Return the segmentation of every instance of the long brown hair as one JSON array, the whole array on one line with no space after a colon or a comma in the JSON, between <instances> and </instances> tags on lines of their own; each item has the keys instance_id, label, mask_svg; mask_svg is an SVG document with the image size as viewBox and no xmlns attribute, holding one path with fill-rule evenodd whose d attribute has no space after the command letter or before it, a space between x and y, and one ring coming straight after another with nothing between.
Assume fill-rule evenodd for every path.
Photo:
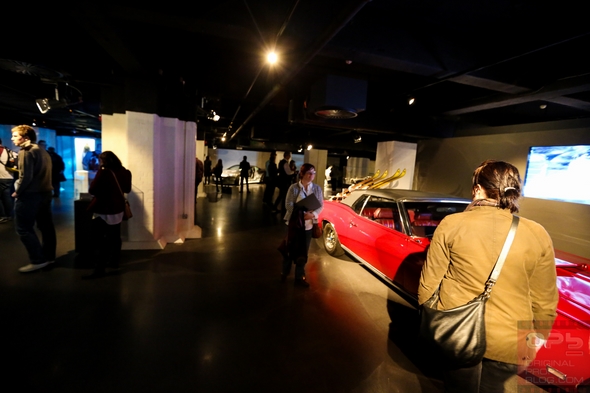
<instances>
[{"instance_id":1,"label":"long brown hair","mask_svg":"<svg viewBox=\"0 0 590 393\"><path fill-rule=\"evenodd\" d=\"M484 190L488 198L497 201L500 208L507 209L514 213L519 211L518 199L521 197L521 180L519 172L517 168L511 164L503 161L487 160L480 164L480 166L475 169L472 180L472 189L475 189L479 184Z\"/></svg>"},{"instance_id":2,"label":"long brown hair","mask_svg":"<svg viewBox=\"0 0 590 393\"><path fill-rule=\"evenodd\" d=\"M107 169L118 169L122 167L122 164L118 157L111 151L103 151L99 156L100 161L101 159L102 166L103 166Z\"/></svg>"}]
</instances>

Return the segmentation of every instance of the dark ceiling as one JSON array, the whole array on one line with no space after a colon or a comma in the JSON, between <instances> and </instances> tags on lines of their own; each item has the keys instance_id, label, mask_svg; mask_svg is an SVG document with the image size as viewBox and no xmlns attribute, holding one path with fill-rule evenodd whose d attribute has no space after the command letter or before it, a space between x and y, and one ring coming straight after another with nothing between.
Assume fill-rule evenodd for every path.
<instances>
[{"instance_id":1,"label":"dark ceiling","mask_svg":"<svg viewBox=\"0 0 590 393\"><path fill-rule=\"evenodd\" d=\"M135 110L199 122L198 131L209 143L227 147L246 146L253 149L291 149L307 143L332 151L374 152L377 141L394 140L413 142L426 138L453 137L458 132L478 128L590 117L590 30L583 1L546 2L507 0L480 1L400 0L349 1L341 0L224 0L177 4L117 1L115 6L83 1L73 7L49 2L38 5L11 3L13 13L6 13L0 26L2 45L0 53L0 124L33 123L57 130L58 134L99 134L101 127L101 114ZM329 104L332 109L353 109L354 119L318 117L316 107ZM55 86L63 107L40 114L34 99L55 97ZM272 67L265 64L263 53L275 46L281 62ZM222 117L216 123L206 117L212 109ZM417 98L413 106L406 104L409 96ZM219 140L225 132L226 142Z\"/></svg>"}]
</instances>

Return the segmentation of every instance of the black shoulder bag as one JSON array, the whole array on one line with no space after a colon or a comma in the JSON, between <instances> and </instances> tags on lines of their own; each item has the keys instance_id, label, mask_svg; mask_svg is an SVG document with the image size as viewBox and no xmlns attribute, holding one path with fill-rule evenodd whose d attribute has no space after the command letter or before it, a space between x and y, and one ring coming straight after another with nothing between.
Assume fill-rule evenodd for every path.
<instances>
[{"instance_id":1,"label":"black shoulder bag","mask_svg":"<svg viewBox=\"0 0 590 393\"><path fill-rule=\"evenodd\" d=\"M515 235L519 220L518 216L513 216L513 220L502 250L486 283L484 292L466 304L449 310L436 310L439 299L440 285L430 299L422 305L421 312L420 335L435 347L454 365L460 367L469 367L477 364L483 359L486 349L485 312L485 305L490 296L492 288L497 280Z\"/></svg>"}]
</instances>

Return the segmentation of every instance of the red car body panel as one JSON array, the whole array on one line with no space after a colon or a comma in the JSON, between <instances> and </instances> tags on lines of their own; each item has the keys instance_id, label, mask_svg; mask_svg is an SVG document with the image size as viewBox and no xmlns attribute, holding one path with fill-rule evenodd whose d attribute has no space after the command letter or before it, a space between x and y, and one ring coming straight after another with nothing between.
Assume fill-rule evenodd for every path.
<instances>
[{"instance_id":1,"label":"red car body panel","mask_svg":"<svg viewBox=\"0 0 590 393\"><path fill-rule=\"evenodd\" d=\"M447 203L454 206L461 203L468 204L468 200L442 195L400 190L360 190L352 192L347 198L340 201L326 201L319 217L327 236L326 225L330 224L342 249L391 284L394 289L416 300L420 274L430 242L428 236L424 236L424 228L432 232L441 219L415 209L421 201L440 202L440 207ZM567 392L590 392L590 260L556 251L557 284L559 292L558 315L551 333L533 361L521 375L534 384L545 386L555 386ZM394 203L390 206L399 217L392 218L390 211L376 217L377 207L369 207L373 199L382 201L390 197ZM327 239L325 235L324 244L328 251Z\"/></svg>"}]
</instances>

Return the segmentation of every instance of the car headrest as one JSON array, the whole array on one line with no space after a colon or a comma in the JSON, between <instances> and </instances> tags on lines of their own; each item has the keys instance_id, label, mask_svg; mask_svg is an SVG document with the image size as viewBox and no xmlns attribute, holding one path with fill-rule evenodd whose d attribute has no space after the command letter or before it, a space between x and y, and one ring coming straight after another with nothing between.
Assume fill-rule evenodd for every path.
<instances>
[{"instance_id":1,"label":"car headrest","mask_svg":"<svg viewBox=\"0 0 590 393\"><path fill-rule=\"evenodd\" d=\"M393 212L391 208L379 208L377 209L376 209L373 215L374 219L393 219Z\"/></svg>"},{"instance_id":2,"label":"car headrest","mask_svg":"<svg viewBox=\"0 0 590 393\"><path fill-rule=\"evenodd\" d=\"M420 220L431 220L432 216L432 214L430 213L418 213L420 214L416 214L414 219L417 221Z\"/></svg>"}]
</instances>

